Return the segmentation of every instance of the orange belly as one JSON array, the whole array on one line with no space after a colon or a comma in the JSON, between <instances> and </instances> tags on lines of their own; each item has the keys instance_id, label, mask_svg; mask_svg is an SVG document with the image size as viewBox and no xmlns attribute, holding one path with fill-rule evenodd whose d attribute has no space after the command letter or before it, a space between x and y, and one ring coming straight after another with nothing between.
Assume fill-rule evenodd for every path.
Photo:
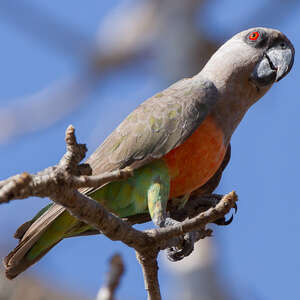
<instances>
[{"instance_id":1,"label":"orange belly","mask_svg":"<svg viewBox=\"0 0 300 300\"><path fill-rule=\"evenodd\" d=\"M226 151L222 130L217 127L212 117L208 116L194 133L182 144L165 155L164 159L167 164L170 171L171 179L170 198L177 197L193 191L204 184L215 174L222 162Z\"/></svg>"}]
</instances>

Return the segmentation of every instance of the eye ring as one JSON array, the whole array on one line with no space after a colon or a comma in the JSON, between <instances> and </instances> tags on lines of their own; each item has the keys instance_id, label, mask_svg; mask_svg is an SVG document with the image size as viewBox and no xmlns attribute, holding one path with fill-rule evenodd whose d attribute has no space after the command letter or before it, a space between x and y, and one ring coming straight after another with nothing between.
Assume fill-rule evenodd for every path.
<instances>
[{"instance_id":1,"label":"eye ring","mask_svg":"<svg viewBox=\"0 0 300 300\"><path fill-rule=\"evenodd\" d=\"M256 41L259 37L260 35L258 31L254 31L256 32L252 32L249 36L249 39L252 41Z\"/></svg>"}]
</instances>

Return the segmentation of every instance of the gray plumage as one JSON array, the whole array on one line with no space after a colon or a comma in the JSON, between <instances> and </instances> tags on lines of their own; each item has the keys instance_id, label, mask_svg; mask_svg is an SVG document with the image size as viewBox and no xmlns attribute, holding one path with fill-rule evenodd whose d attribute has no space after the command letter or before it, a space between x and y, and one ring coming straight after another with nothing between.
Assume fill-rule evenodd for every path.
<instances>
[{"instance_id":1,"label":"gray plumage","mask_svg":"<svg viewBox=\"0 0 300 300\"><path fill-rule=\"evenodd\" d=\"M200 73L189 79L184 79L178 82L144 102L123 121L91 156L87 161L93 169L93 175L126 167L138 168L152 161L161 157L187 140L201 124L205 117L209 114L224 135L224 143L227 148L233 132L250 106L263 96L275 82L284 77L292 68L294 56L294 49L291 43L282 33L277 30L265 28L252 28L237 34L223 45L212 57ZM49 249L41 254L38 258L30 262L23 259L25 254L47 229L65 209L57 204L53 205L34 222L28 222L21 226L17 232L20 243L5 259L4 263L8 277L13 278L43 256ZM81 192L88 194L96 189L81 189ZM220 175L216 173L216 185Z\"/></svg>"}]
</instances>

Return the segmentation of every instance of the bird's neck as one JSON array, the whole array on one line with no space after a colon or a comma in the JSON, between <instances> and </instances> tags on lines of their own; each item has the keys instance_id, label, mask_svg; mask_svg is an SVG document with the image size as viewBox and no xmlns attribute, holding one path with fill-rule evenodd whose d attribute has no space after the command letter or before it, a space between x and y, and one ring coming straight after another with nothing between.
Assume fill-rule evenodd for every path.
<instances>
[{"instance_id":1,"label":"bird's neck","mask_svg":"<svg viewBox=\"0 0 300 300\"><path fill-rule=\"evenodd\" d=\"M222 67L217 70L212 69L209 64L198 74L194 77L201 77L212 82L218 90L218 99L217 103L213 109L211 114L224 133L225 144L228 145L233 132L241 121L247 111L256 101L262 97L269 88L262 90L258 90L249 80L249 70L237 70L234 68L225 65L229 62L223 62ZM229 70L235 70L233 72Z\"/></svg>"}]
</instances>

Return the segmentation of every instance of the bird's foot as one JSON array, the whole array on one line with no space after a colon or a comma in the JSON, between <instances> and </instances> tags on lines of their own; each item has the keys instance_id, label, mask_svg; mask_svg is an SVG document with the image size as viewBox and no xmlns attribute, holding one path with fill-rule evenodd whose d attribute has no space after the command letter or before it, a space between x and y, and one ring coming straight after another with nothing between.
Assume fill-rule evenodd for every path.
<instances>
[{"instance_id":1,"label":"bird's foot","mask_svg":"<svg viewBox=\"0 0 300 300\"><path fill-rule=\"evenodd\" d=\"M194 245L196 238L196 233L194 232L185 233L182 237L178 238L178 243L176 246L172 247L166 249L167 256L169 260L173 262L181 260L185 257L189 256L193 251L194 249ZM166 218L165 222L165 226L174 226L181 222L179 222L170 218Z\"/></svg>"},{"instance_id":2,"label":"bird's foot","mask_svg":"<svg viewBox=\"0 0 300 300\"><path fill-rule=\"evenodd\" d=\"M181 260L185 257L189 256L193 251L194 250L195 236L195 232L190 232L185 234L177 246L169 248L166 249L167 255L167 257L170 261L175 262Z\"/></svg>"}]
</instances>

